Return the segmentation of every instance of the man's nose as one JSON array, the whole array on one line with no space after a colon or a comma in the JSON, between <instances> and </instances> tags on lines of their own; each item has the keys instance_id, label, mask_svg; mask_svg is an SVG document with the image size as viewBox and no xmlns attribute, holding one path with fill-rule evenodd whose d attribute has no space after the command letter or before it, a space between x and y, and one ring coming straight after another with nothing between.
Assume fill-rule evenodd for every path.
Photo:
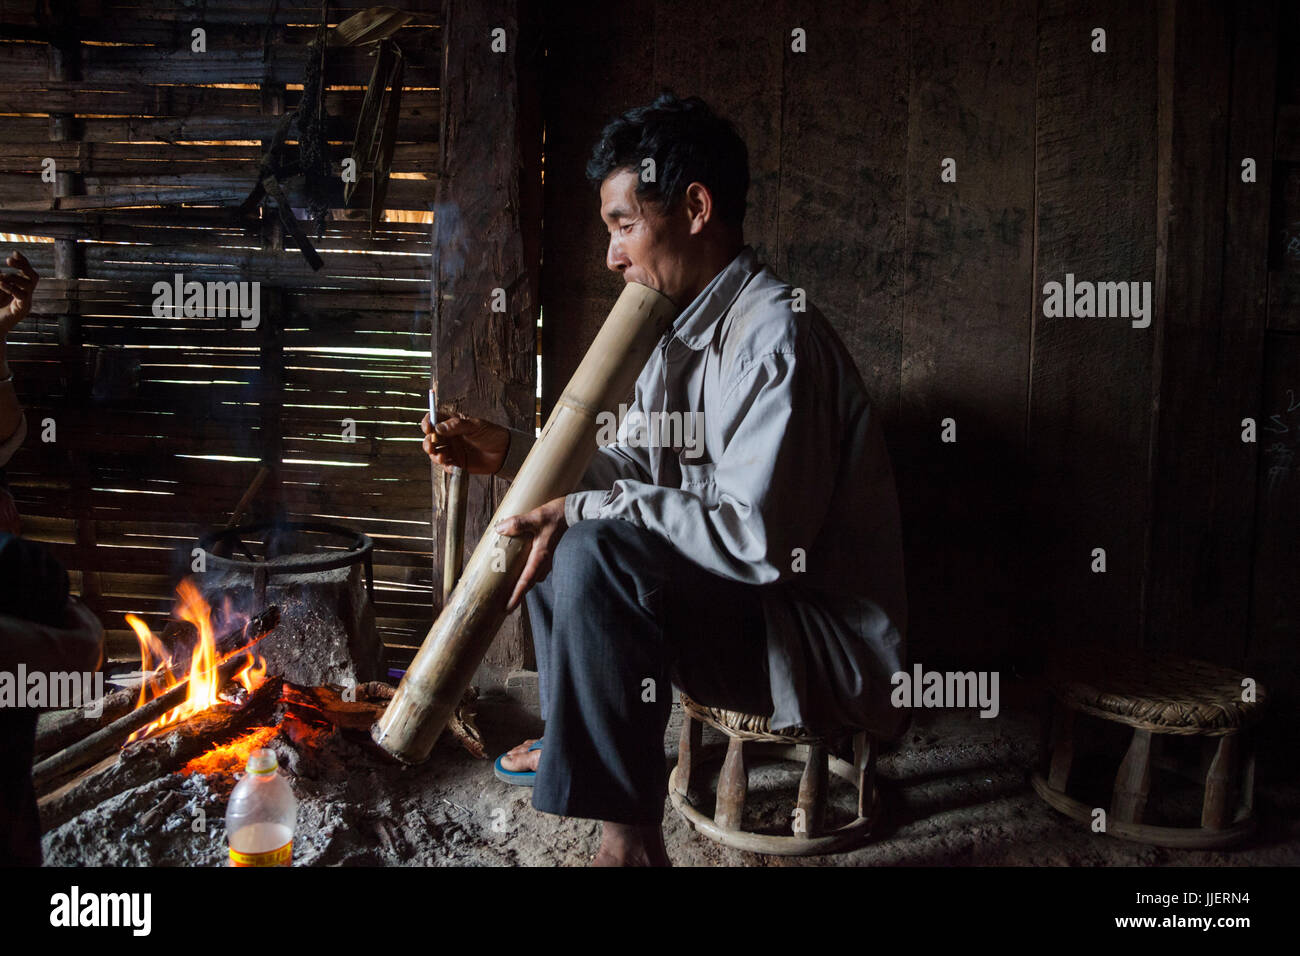
<instances>
[{"instance_id":1,"label":"man's nose","mask_svg":"<svg viewBox=\"0 0 1300 956\"><path fill-rule=\"evenodd\" d=\"M624 252L620 243L613 239L611 239L607 252L607 268L613 271L621 272L630 266L630 261Z\"/></svg>"}]
</instances>

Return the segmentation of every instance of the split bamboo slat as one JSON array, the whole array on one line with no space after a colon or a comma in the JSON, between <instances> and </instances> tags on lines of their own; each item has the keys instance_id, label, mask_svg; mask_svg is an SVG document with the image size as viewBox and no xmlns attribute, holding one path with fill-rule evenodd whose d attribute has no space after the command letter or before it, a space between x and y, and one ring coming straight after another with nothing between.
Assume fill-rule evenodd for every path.
<instances>
[{"instance_id":1,"label":"split bamboo slat","mask_svg":"<svg viewBox=\"0 0 1300 956\"><path fill-rule=\"evenodd\" d=\"M382 637L393 648L412 648L429 625L436 600L428 499L429 465L418 444L428 376L430 235L440 128L441 4L436 0L395 2L411 18L397 36L406 70L383 218L371 227L367 207L336 211L318 238L314 221L301 223L325 264L314 272L289 236L278 238L276 215L239 220L235 212L258 180L264 144L274 135L277 115L299 105L320 5L305 2L99 0L93 16L73 5L54 32L36 4L9 4L0 9L0 108L6 133L0 145L0 252L22 250L42 276L32 316L10 335L8 356L29 424L29 440L5 469L29 536L49 544L112 635L127 636L121 615L129 610L157 623L173 601L171 587L199 533L224 525L263 462L274 457L272 474L247 510L261 518L274 500L287 521L327 520L354 526L375 539L376 614ZM373 64L370 47L330 47L325 78L326 132L335 169L348 154ZM179 274L188 282L260 282L261 327L243 329L240 316L154 315L154 284ZM334 23L374 4L353 1L329 7ZM205 29L206 52L191 49L194 28ZM344 420L354 422L355 442L344 439ZM55 427L53 442L41 440L45 421ZM110 655L134 644L110 639ZM51 159L59 182L46 182Z\"/></svg>"}]
</instances>

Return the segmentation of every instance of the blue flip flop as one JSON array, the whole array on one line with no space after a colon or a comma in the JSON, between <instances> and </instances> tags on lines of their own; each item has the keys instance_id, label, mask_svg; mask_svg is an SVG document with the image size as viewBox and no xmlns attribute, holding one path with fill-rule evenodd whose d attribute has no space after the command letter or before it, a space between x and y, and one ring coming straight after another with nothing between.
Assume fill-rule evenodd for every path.
<instances>
[{"instance_id":1,"label":"blue flip flop","mask_svg":"<svg viewBox=\"0 0 1300 956\"><path fill-rule=\"evenodd\" d=\"M506 753L497 758L494 764L494 772L497 778L509 784L530 787L535 785L536 772L532 771L513 772L505 769L501 763ZM542 739L537 739L527 752L531 752L542 748L543 743Z\"/></svg>"}]
</instances>

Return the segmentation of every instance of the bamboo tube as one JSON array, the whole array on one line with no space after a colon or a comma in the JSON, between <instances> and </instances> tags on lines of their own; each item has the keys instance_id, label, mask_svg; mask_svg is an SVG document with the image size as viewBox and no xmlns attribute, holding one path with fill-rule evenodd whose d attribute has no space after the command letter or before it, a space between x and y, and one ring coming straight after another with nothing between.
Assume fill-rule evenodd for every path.
<instances>
[{"instance_id":1,"label":"bamboo tube","mask_svg":"<svg viewBox=\"0 0 1300 956\"><path fill-rule=\"evenodd\" d=\"M596 451L597 414L625 399L652 351L677 312L670 299L644 285L628 283L564 391L466 565L463 574L401 682L391 703L372 729L372 738L389 753L408 764L426 759L462 697L504 619L505 607L531 550L532 538L500 535L493 529L500 520L531 510L574 489Z\"/></svg>"},{"instance_id":2,"label":"bamboo tube","mask_svg":"<svg viewBox=\"0 0 1300 956\"><path fill-rule=\"evenodd\" d=\"M438 497L438 505L446 516L445 526L446 530L443 565L442 603L444 607L461 575L464 553L464 539L468 502L468 470L458 466L439 476L442 480L441 493ZM435 386L429 390L429 418L431 426L440 421L437 405L436 381ZM436 336L431 358L435 372L438 364ZM447 444L434 444L434 450L445 449Z\"/></svg>"},{"instance_id":3,"label":"bamboo tube","mask_svg":"<svg viewBox=\"0 0 1300 956\"><path fill-rule=\"evenodd\" d=\"M443 601L445 605L459 580L462 570L468 501L468 470L456 467L449 477L446 510L446 535L443 568Z\"/></svg>"}]
</instances>

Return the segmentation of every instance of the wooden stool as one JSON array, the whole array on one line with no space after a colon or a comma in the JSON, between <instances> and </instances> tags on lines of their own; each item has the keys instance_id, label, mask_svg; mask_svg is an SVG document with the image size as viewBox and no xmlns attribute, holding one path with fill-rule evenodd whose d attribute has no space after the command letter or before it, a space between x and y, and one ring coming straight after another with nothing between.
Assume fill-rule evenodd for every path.
<instances>
[{"instance_id":1,"label":"wooden stool","mask_svg":"<svg viewBox=\"0 0 1300 956\"><path fill-rule=\"evenodd\" d=\"M1174 848L1222 848L1235 844L1253 832L1254 749L1249 727L1258 719L1265 692L1257 687L1255 701L1242 701L1244 675L1213 664L1173 656L1082 648L1058 655L1047 671L1051 693L1043 728L1043 766L1030 777L1035 791L1050 805L1080 822L1092 823L1094 808L1067 793L1076 744L1076 714L1084 714L1133 727L1133 735L1115 779L1105 832L1122 839ZM1198 736L1216 744L1208 766L1184 774L1204 783L1200 826L1159 826L1143 822L1151 787L1153 752L1161 742L1161 735Z\"/></svg>"},{"instance_id":2,"label":"wooden stool","mask_svg":"<svg viewBox=\"0 0 1300 956\"><path fill-rule=\"evenodd\" d=\"M669 778L669 795L674 807L690 825L715 841L746 851L776 855L810 855L843 851L864 844L879 814L880 803L875 781L875 742L864 732L853 733L854 759L852 764L828 753L829 736L816 735L799 728L772 732L765 717L699 705L682 692L683 720L677 763ZM748 787L747 756L757 754L804 762L795 815L794 836L778 836L745 831L741 826ZM701 746L704 723L716 728L729 738L719 777L714 818L705 817L691 802L688 793L698 768L719 758L723 751L714 747L706 754ZM825 831L826 806L829 792L828 771L851 783L858 791L857 816L852 822L829 832Z\"/></svg>"}]
</instances>

